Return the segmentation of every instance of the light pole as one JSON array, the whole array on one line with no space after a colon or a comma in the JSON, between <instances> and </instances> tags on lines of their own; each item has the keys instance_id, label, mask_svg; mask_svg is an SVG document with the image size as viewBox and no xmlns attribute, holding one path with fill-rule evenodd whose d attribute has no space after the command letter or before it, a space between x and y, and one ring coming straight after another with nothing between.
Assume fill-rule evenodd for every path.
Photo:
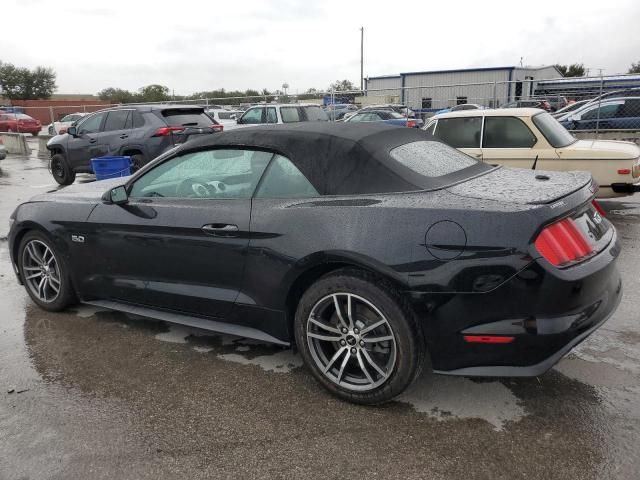
<instances>
[{"instance_id":1,"label":"light pole","mask_svg":"<svg viewBox=\"0 0 640 480\"><path fill-rule=\"evenodd\" d=\"M364 27L361 27L361 37L360 68L360 87L361 93L363 90L364 81L363 76L363 43L364 31Z\"/></svg>"}]
</instances>

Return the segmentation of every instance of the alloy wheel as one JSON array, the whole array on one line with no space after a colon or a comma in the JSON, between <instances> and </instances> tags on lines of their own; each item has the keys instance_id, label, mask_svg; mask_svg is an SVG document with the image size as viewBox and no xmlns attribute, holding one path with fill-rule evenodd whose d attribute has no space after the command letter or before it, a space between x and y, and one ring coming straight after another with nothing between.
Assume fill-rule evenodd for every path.
<instances>
[{"instance_id":1,"label":"alloy wheel","mask_svg":"<svg viewBox=\"0 0 640 480\"><path fill-rule=\"evenodd\" d=\"M50 303L55 301L60 294L61 282L59 266L53 251L42 241L34 239L27 243L23 250L22 261L22 268L24 276L24 280L31 292L41 301L45 303Z\"/></svg>"},{"instance_id":2,"label":"alloy wheel","mask_svg":"<svg viewBox=\"0 0 640 480\"><path fill-rule=\"evenodd\" d=\"M357 295L349 293L333 293L319 300L313 307L307 320L306 331L307 341L311 355L317 367L324 376L339 386L349 390L362 392L377 388L388 380L393 370L396 360L396 339L390 324L380 310L369 301Z\"/></svg>"}]
</instances>

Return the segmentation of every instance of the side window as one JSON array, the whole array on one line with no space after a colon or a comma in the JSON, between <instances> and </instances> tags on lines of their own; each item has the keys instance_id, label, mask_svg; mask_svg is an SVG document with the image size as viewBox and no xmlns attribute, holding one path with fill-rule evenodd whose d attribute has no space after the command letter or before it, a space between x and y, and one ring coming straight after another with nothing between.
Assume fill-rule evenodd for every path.
<instances>
[{"instance_id":1,"label":"side window","mask_svg":"<svg viewBox=\"0 0 640 480\"><path fill-rule=\"evenodd\" d=\"M130 110L116 110L108 112L103 131L113 131L122 130L126 128L126 124L131 112Z\"/></svg>"},{"instance_id":2,"label":"side window","mask_svg":"<svg viewBox=\"0 0 640 480\"><path fill-rule=\"evenodd\" d=\"M190 153L170 159L149 171L134 183L130 193L131 198L154 197L219 199L229 199L250 198L253 194L257 184L273 154L268 152L251 150L231 149L215 149L200 152Z\"/></svg>"},{"instance_id":3,"label":"side window","mask_svg":"<svg viewBox=\"0 0 640 480\"><path fill-rule=\"evenodd\" d=\"M81 134L95 133L99 132L101 125L106 113L100 113L88 117L78 125L78 133Z\"/></svg>"},{"instance_id":4,"label":"side window","mask_svg":"<svg viewBox=\"0 0 640 480\"><path fill-rule=\"evenodd\" d=\"M297 107L280 107L280 111L282 118L283 123L287 123L300 122L299 112Z\"/></svg>"},{"instance_id":5,"label":"side window","mask_svg":"<svg viewBox=\"0 0 640 480\"><path fill-rule=\"evenodd\" d=\"M459 118L443 118L438 120L438 125L435 134L436 137L454 148L480 148L480 136L482 121L482 117L461 117Z\"/></svg>"},{"instance_id":6,"label":"side window","mask_svg":"<svg viewBox=\"0 0 640 480\"><path fill-rule=\"evenodd\" d=\"M640 99L627 99L621 107L617 113L617 117L640 117Z\"/></svg>"},{"instance_id":7,"label":"side window","mask_svg":"<svg viewBox=\"0 0 640 480\"><path fill-rule=\"evenodd\" d=\"M267 123L277 123L277 115L276 108L274 107L268 107L267 110Z\"/></svg>"},{"instance_id":8,"label":"side window","mask_svg":"<svg viewBox=\"0 0 640 480\"><path fill-rule=\"evenodd\" d=\"M437 121L435 121L429 125L425 130L427 134L434 135L434 131L437 123Z\"/></svg>"},{"instance_id":9,"label":"side window","mask_svg":"<svg viewBox=\"0 0 640 480\"><path fill-rule=\"evenodd\" d=\"M144 126L145 125L145 121L143 116L140 112L136 111L134 111L132 117L133 128L140 128Z\"/></svg>"},{"instance_id":10,"label":"side window","mask_svg":"<svg viewBox=\"0 0 640 480\"><path fill-rule=\"evenodd\" d=\"M318 192L308 180L290 160L277 154L273 161L266 172L255 195L256 198L303 198L319 196Z\"/></svg>"},{"instance_id":11,"label":"side window","mask_svg":"<svg viewBox=\"0 0 640 480\"><path fill-rule=\"evenodd\" d=\"M523 121L515 117L493 117L487 116L485 122L483 144L483 148L531 148L536 143L537 139Z\"/></svg>"},{"instance_id":12,"label":"side window","mask_svg":"<svg viewBox=\"0 0 640 480\"><path fill-rule=\"evenodd\" d=\"M609 118L615 117L619 108L623 104L619 103L613 104L600 105L600 119ZM598 118L598 106L586 112L581 116L581 120L594 120Z\"/></svg>"},{"instance_id":13,"label":"side window","mask_svg":"<svg viewBox=\"0 0 640 480\"><path fill-rule=\"evenodd\" d=\"M253 108L246 111L245 113L241 118L239 123L244 124L262 124L262 117L264 108Z\"/></svg>"}]
</instances>

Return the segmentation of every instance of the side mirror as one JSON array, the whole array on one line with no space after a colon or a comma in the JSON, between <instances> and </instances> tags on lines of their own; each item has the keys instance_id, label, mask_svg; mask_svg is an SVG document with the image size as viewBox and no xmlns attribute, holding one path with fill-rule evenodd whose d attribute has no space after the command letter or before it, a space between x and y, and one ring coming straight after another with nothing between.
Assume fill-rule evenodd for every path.
<instances>
[{"instance_id":1,"label":"side mirror","mask_svg":"<svg viewBox=\"0 0 640 480\"><path fill-rule=\"evenodd\" d=\"M77 136L77 127L75 126L71 126L67 128L66 133L67 133L72 136L75 137Z\"/></svg>"},{"instance_id":2,"label":"side mirror","mask_svg":"<svg viewBox=\"0 0 640 480\"><path fill-rule=\"evenodd\" d=\"M112 189L108 191L103 194L102 199L105 203L112 204L120 205L128 203L128 194L124 185L122 185Z\"/></svg>"}]
</instances>

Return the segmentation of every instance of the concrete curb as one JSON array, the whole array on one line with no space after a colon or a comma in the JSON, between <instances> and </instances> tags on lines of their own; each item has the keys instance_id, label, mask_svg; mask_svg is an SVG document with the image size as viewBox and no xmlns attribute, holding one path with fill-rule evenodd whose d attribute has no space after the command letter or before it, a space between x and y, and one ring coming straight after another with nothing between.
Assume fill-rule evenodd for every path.
<instances>
[{"instance_id":1,"label":"concrete curb","mask_svg":"<svg viewBox=\"0 0 640 480\"><path fill-rule=\"evenodd\" d=\"M27 143L26 136L16 133L1 133L0 137L3 143L7 149L8 153L15 154L30 155L30 149Z\"/></svg>"},{"instance_id":2,"label":"concrete curb","mask_svg":"<svg viewBox=\"0 0 640 480\"><path fill-rule=\"evenodd\" d=\"M37 137L38 139L38 152L37 154L38 158L48 158L49 154L48 150L47 150L46 146L48 142L52 137L51 135L45 135L41 134Z\"/></svg>"}]
</instances>

